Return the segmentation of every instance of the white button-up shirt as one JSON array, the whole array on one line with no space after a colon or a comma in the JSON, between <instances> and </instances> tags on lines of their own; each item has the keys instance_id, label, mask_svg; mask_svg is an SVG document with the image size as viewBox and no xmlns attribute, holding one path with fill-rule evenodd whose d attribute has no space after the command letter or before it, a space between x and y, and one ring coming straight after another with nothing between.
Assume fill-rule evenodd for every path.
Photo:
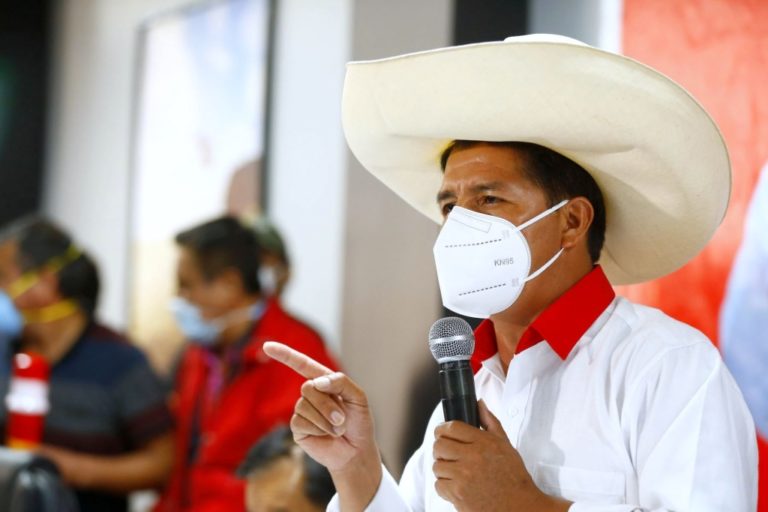
<instances>
[{"instance_id":1,"label":"white button-up shirt","mask_svg":"<svg viewBox=\"0 0 768 512\"><path fill-rule=\"evenodd\" d=\"M691 511L696 512L755 511L757 499L757 455L754 425L741 394L712 343L698 331L655 310L616 297L562 360L548 343L538 343L513 357L505 376L498 355L484 361L475 378L476 391L501 422L511 442L520 453L537 486L544 492L573 502L569 512ZM423 443L408 462L398 486L387 471L367 512L453 511L453 506L436 495L433 467L434 428L443 421L442 407L438 406L428 425ZM339 510L335 497L328 510Z\"/></svg>"}]
</instances>

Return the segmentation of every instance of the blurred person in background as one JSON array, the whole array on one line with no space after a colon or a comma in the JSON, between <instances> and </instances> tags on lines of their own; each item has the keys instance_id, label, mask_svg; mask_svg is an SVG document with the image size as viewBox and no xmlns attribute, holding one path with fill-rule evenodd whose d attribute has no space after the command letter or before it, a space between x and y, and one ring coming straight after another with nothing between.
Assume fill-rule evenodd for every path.
<instances>
[{"instance_id":1,"label":"blurred person in background","mask_svg":"<svg viewBox=\"0 0 768 512\"><path fill-rule=\"evenodd\" d=\"M176 458L171 480L155 510L165 512L188 511L245 511L244 483L234 472L251 446L274 427L290 420L304 380L295 373L263 355L262 344L269 340L279 340L315 358L330 369L336 367L318 334L282 311L274 301L266 300L259 282L261 250L254 231L229 215L201 224L177 235L176 240L180 250L177 269L178 291L173 307L178 325L188 341L175 377L174 405L177 419Z\"/></svg>"},{"instance_id":2,"label":"blurred person in background","mask_svg":"<svg viewBox=\"0 0 768 512\"><path fill-rule=\"evenodd\" d=\"M329 472L326 468L309 457L294 441L290 429L286 426L281 426L269 433L250 449L237 471L238 476L246 480L245 500L247 512L323 512L335 493L335 488Z\"/></svg>"},{"instance_id":3,"label":"blurred person in background","mask_svg":"<svg viewBox=\"0 0 768 512\"><path fill-rule=\"evenodd\" d=\"M259 279L263 294L267 297L279 301L290 278L290 261L287 249L282 236L274 225L267 218L259 217L253 223L253 227L261 252L259 274Z\"/></svg>"},{"instance_id":4,"label":"blurred person in background","mask_svg":"<svg viewBox=\"0 0 768 512\"><path fill-rule=\"evenodd\" d=\"M768 161L762 169L747 213L743 238L730 275L721 311L720 328L720 339L725 361L742 391L755 421L758 432L763 440L768 440L768 209Z\"/></svg>"},{"instance_id":5,"label":"blurred person in background","mask_svg":"<svg viewBox=\"0 0 768 512\"><path fill-rule=\"evenodd\" d=\"M82 511L126 511L128 492L162 485L169 472L173 458L171 433L172 421L161 384L144 355L123 336L100 324L95 317L100 285L97 267L91 258L74 244L69 235L49 221L36 217L26 217L7 226L0 233L0 327L2 331L0 385L0 396L7 397L9 390L11 359L17 352L31 352L42 356L50 368L48 400L50 406L45 419L42 446L37 449L57 465L66 482L74 488ZM5 432L10 415L3 399L0 403L0 425Z\"/></svg>"}]
</instances>

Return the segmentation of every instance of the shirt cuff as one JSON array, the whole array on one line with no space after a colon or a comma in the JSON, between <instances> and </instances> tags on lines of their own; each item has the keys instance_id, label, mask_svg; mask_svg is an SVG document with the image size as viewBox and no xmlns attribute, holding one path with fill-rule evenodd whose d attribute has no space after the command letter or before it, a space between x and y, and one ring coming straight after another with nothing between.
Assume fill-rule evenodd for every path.
<instances>
[{"instance_id":1,"label":"shirt cuff","mask_svg":"<svg viewBox=\"0 0 768 512\"><path fill-rule=\"evenodd\" d=\"M372 500L363 512L409 512L410 508L406 504L400 495L398 489L398 485L386 468L382 464L382 479L378 489ZM338 494L335 494L326 509L326 512L340 512L339 499Z\"/></svg>"}]
</instances>

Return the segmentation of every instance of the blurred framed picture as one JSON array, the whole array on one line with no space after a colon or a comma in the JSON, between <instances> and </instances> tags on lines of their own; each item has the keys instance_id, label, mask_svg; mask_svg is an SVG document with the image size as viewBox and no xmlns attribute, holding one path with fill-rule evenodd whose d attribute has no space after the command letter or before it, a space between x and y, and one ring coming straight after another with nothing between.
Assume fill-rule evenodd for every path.
<instances>
[{"instance_id":1,"label":"blurred framed picture","mask_svg":"<svg viewBox=\"0 0 768 512\"><path fill-rule=\"evenodd\" d=\"M177 256L173 237L182 230L228 212L242 216L255 216L261 211L267 131L271 43L275 5L273 0L229 0L205 2L154 17L145 23L139 34L138 64L133 132L129 305L131 334L138 343L148 348L154 362L161 368L168 366L178 350L181 337L174 324L168 307L176 288L175 265Z\"/></svg>"}]
</instances>

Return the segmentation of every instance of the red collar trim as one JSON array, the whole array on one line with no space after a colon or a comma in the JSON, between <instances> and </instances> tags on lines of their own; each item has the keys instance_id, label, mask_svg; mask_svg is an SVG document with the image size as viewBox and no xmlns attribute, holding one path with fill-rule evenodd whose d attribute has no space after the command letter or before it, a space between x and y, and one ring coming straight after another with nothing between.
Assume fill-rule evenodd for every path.
<instances>
[{"instance_id":1,"label":"red collar trim","mask_svg":"<svg viewBox=\"0 0 768 512\"><path fill-rule=\"evenodd\" d=\"M516 352L519 353L545 339L561 359L565 359L587 330L607 308L615 297L615 292L600 266L598 265L550 305L532 322L519 341ZM475 349L471 362L474 372L478 371L483 361L491 357L498 351L493 323L488 319L482 322L475 331Z\"/></svg>"}]
</instances>

